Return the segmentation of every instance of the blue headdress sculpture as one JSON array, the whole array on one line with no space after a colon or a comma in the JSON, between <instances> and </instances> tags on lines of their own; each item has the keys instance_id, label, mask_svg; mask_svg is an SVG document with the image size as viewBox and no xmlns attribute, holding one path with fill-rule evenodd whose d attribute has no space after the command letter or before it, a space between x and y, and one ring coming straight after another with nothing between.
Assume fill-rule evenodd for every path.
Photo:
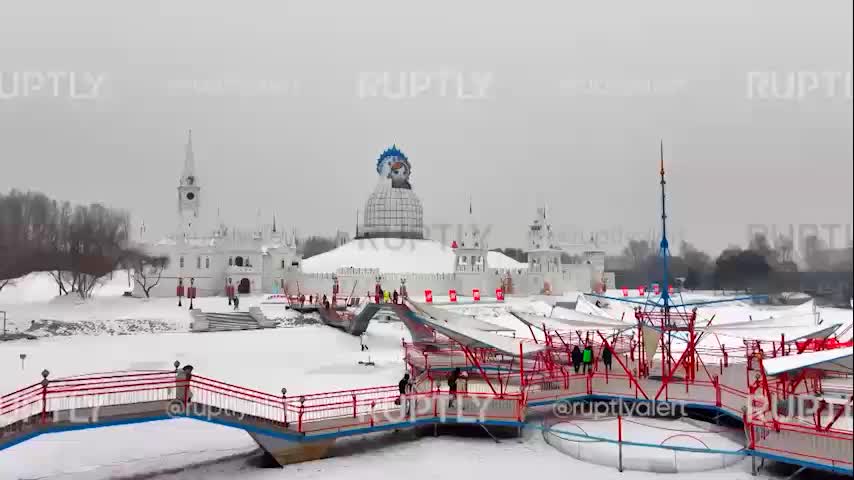
<instances>
[{"instance_id":1,"label":"blue headdress sculpture","mask_svg":"<svg viewBox=\"0 0 854 480\"><path fill-rule=\"evenodd\" d=\"M411 172L411 165L405 154L394 145L386 150L380 155L377 161L376 168L378 174L383 178L391 178L392 188L400 188L411 189L411 185L409 179Z\"/></svg>"}]
</instances>

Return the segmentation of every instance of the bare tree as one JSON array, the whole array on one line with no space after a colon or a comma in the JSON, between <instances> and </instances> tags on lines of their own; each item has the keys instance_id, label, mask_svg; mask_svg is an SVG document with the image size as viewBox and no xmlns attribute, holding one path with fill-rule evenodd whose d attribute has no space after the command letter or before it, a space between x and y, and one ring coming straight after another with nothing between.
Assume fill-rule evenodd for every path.
<instances>
[{"instance_id":1,"label":"bare tree","mask_svg":"<svg viewBox=\"0 0 854 480\"><path fill-rule=\"evenodd\" d=\"M159 284L163 271L168 265L168 257L163 256L152 259L139 258L134 262L133 271L133 278L134 282L143 292L147 298L150 298L150 291Z\"/></svg>"},{"instance_id":2,"label":"bare tree","mask_svg":"<svg viewBox=\"0 0 854 480\"><path fill-rule=\"evenodd\" d=\"M15 282L11 279L3 279L5 280L0 280L0 291L2 291L4 287L9 286L14 286Z\"/></svg>"}]
</instances>

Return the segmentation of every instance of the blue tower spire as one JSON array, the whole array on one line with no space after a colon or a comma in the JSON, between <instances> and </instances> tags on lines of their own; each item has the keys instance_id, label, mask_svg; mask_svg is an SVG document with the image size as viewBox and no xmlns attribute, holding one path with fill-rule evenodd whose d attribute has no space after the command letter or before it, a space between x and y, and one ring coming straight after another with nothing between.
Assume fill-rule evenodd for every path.
<instances>
[{"instance_id":1,"label":"blue tower spire","mask_svg":"<svg viewBox=\"0 0 854 480\"><path fill-rule=\"evenodd\" d=\"M665 189L666 184L665 175L663 151L663 139L660 144L660 175L661 197L661 208L662 234L659 252L662 268L662 274L661 297L662 305L666 312L669 306L670 298L668 287L669 281L668 277L669 257L670 254L667 236L666 194Z\"/></svg>"}]
</instances>

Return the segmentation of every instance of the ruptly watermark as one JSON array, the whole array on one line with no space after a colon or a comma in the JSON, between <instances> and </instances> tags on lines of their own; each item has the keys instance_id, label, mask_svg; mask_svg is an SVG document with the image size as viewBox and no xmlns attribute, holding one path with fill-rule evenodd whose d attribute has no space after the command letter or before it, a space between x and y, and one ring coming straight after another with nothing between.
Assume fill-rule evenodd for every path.
<instances>
[{"instance_id":1,"label":"ruptly watermark","mask_svg":"<svg viewBox=\"0 0 854 480\"><path fill-rule=\"evenodd\" d=\"M654 97L678 95L687 89L687 81L675 79L624 79L620 80L594 79L562 79L559 87L561 95L566 96L628 97Z\"/></svg>"},{"instance_id":2,"label":"ruptly watermark","mask_svg":"<svg viewBox=\"0 0 854 480\"><path fill-rule=\"evenodd\" d=\"M381 419L383 423L394 424L413 422L420 418L434 418L443 423L447 422L460 423L482 423L490 418L490 414L498 414L503 418L511 417L518 407L519 399L496 399L489 395L482 396L461 394L455 395L417 395L402 395L398 404L395 408L386 408L372 413L377 417Z\"/></svg>"},{"instance_id":3,"label":"ruptly watermark","mask_svg":"<svg viewBox=\"0 0 854 480\"><path fill-rule=\"evenodd\" d=\"M447 98L466 101L473 100L485 100L494 97L494 74L490 72L466 72L444 67L434 71L370 72L359 72L357 80L357 94L360 99L377 98L389 100L408 100L427 97L434 98Z\"/></svg>"},{"instance_id":4,"label":"ruptly watermark","mask_svg":"<svg viewBox=\"0 0 854 480\"><path fill-rule=\"evenodd\" d=\"M0 71L0 100L5 100L29 98L57 98L75 100L88 100L97 99L102 95L107 76L102 72L50 71Z\"/></svg>"},{"instance_id":5,"label":"ruptly watermark","mask_svg":"<svg viewBox=\"0 0 854 480\"><path fill-rule=\"evenodd\" d=\"M168 93L173 96L222 97L294 97L301 94L301 85L299 81L294 79L270 79L230 76L230 77L195 79L177 79L168 82L167 87Z\"/></svg>"},{"instance_id":6,"label":"ruptly watermark","mask_svg":"<svg viewBox=\"0 0 854 480\"><path fill-rule=\"evenodd\" d=\"M841 249L850 247L852 243L852 223L835 223L813 224L805 223L801 224L747 224L747 239L749 243L758 235L762 235L768 240L769 244L773 245L782 239L791 242L792 251L801 255L809 254L812 249L820 248L827 249Z\"/></svg>"},{"instance_id":7,"label":"ruptly watermark","mask_svg":"<svg viewBox=\"0 0 854 480\"><path fill-rule=\"evenodd\" d=\"M428 239L436 241L445 248L452 249L454 244L459 248L467 248L486 249L493 229L492 224L464 224L436 224L424 225L420 234L412 235L419 232L395 233L389 235L383 234L366 234L362 232L354 241L357 247L362 250L416 251L422 239ZM370 229L365 227L359 227L365 230Z\"/></svg>"},{"instance_id":8,"label":"ruptly watermark","mask_svg":"<svg viewBox=\"0 0 854 480\"><path fill-rule=\"evenodd\" d=\"M802 101L808 99L815 99L852 100L852 72L832 71L791 71L787 72L773 71L755 71L747 73L747 99L756 100Z\"/></svg>"},{"instance_id":9,"label":"ruptly watermark","mask_svg":"<svg viewBox=\"0 0 854 480\"><path fill-rule=\"evenodd\" d=\"M608 227L587 229L587 228L571 225L553 227L553 237L558 246L567 249L582 247L586 248L595 247L603 249L615 247L620 250L633 241L642 241L655 248L661 240L661 232L655 229L639 230L631 230L619 225ZM677 232L670 232L670 244L678 244L682 236Z\"/></svg>"},{"instance_id":10,"label":"ruptly watermark","mask_svg":"<svg viewBox=\"0 0 854 480\"><path fill-rule=\"evenodd\" d=\"M823 396L821 397L809 394L790 394L784 398L776 394L765 396L760 390L749 397L745 409L748 418L772 418L782 422L795 423L801 423L805 420L812 422L817 422L826 427L832 424L849 424L854 414L850 395L840 395L836 397Z\"/></svg>"},{"instance_id":11,"label":"ruptly watermark","mask_svg":"<svg viewBox=\"0 0 854 480\"><path fill-rule=\"evenodd\" d=\"M602 400L579 402L561 401L554 404L552 411L557 418L584 417L596 419L611 418L618 416L629 417L642 417L661 418L685 416L684 406L678 403L662 402L627 402L620 398L615 398L606 401Z\"/></svg>"}]
</instances>

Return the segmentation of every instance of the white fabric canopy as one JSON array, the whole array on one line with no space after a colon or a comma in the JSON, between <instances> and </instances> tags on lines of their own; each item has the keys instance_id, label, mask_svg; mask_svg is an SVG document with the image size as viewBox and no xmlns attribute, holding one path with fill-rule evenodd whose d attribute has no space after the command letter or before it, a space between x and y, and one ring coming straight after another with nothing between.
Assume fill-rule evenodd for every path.
<instances>
[{"instance_id":1,"label":"white fabric canopy","mask_svg":"<svg viewBox=\"0 0 854 480\"><path fill-rule=\"evenodd\" d=\"M471 328L456 323L453 318L449 316L449 312L433 307L430 313L421 308L425 305L410 301L409 302L416 309L426 314L419 316L419 319L442 334L466 346L493 348L510 356L519 356L520 352L524 356L544 350L545 346L521 340Z\"/></svg>"},{"instance_id":2,"label":"white fabric canopy","mask_svg":"<svg viewBox=\"0 0 854 480\"><path fill-rule=\"evenodd\" d=\"M839 326L839 324L833 324L829 325L825 324L820 326L811 325L803 326L779 326L775 325L771 326L754 328L731 328L727 325L706 328L702 330L707 333L713 333L730 337L755 340L770 341L778 341L784 338L787 343L806 339L817 338L825 338L832 334Z\"/></svg>"},{"instance_id":3,"label":"white fabric canopy","mask_svg":"<svg viewBox=\"0 0 854 480\"><path fill-rule=\"evenodd\" d=\"M854 347L842 348L777 357L763 360L763 366L767 375L776 375L787 372L808 368L850 374L854 373L852 366L852 355L854 355Z\"/></svg>"},{"instance_id":4,"label":"white fabric canopy","mask_svg":"<svg viewBox=\"0 0 854 480\"><path fill-rule=\"evenodd\" d=\"M453 324L453 325L486 332L515 332L515 330L477 319L472 316L464 315L423 303L417 303L410 300L409 303L418 311L436 319L440 318Z\"/></svg>"},{"instance_id":5,"label":"white fabric canopy","mask_svg":"<svg viewBox=\"0 0 854 480\"><path fill-rule=\"evenodd\" d=\"M547 317L511 310L510 313L522 322L542 330L544 325L546 329L554 331L581 330L609 330L620 329L620 330L633 328L635 325L607 318L603 322L602 317L589 316L591 319L573 320L557 317Z\"/></svg>"}]
</instances>

